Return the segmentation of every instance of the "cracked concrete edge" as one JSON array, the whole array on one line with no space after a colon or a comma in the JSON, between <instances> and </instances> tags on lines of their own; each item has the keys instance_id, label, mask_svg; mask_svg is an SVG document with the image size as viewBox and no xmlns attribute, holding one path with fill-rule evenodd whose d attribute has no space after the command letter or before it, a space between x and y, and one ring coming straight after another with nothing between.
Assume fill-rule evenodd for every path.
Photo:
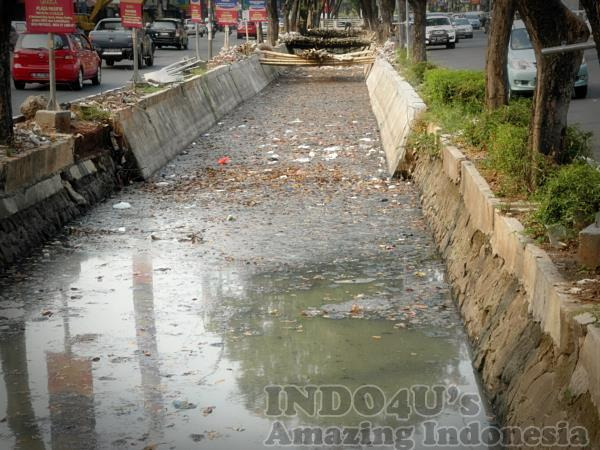
<instances>
[{"instance_id":1,"label":"cracked concrete edge","mask_svg":"<svg viewBox=\"0 0 600 450\"><path fill-rule=\"evenodd\" d=\"M28 186L34 185L38 182L55 174L74 163L74 150L75 140L72 135L56 134L55 136L56 140L47 144L6 159L0 165L0 196L7 195Z\"/></svg>"},{"instance_id":2,"label":"cracked concrete edge","mask_svg":"<svg viewBox=\"0 0 600 450\"><path fill-rule=\"evenodd\" d=\"M402 164L406 154L405 147L408 136L414 123L426 111L426 105L411 85L384 59L378 57L369 71L366 82L372 108L377 121L382 140L382 144L386 157L389 175L393 176Z\"/></svg>"},{"instance_id":3,"label":"cracked concrete edge","mask_svg":"<svg viewBox=\"0 0 600 450\"><path fill-rule=\"evenodd\" d=\"M531 319L539 323L544 333L550 336L558 353L565 351L569 345L574 345L580 352L578 368L572 375L572 384L585 384L600 415L600 329L597 315L591 316L590 323L577 322L576 317L592 308L588 305L582 305L566 291L565 281L546 252L532 243L525 235L523 225L515 218L507 216L500 210L501 203L477 169L459 149L442 140L441 155L443 172L451 182L459 186L462 202L476 228L486 235L490 242L493 254L503 259L505 270L519 280L525 291ZM403 108L414 99L414 89L406 89L406 83L388 62L378 59L371 70L367 82L372 107L381 130L383 144L392 174L405 156L403 146L390 148L399 138L389 128L405 132L406 118L397 112L405 112ZM437 124L428 123L428 131L439 136L442 130Z\"/></svg>"},{"instance_id":4,"label":"cracked concrete edge","mask_svg":"<svg viewBox=\"0 0 600 450\"><path fill-rule=\"evenodd\" d=\"M126 144L133 157L133 161L141 176L146 179L164 166L194 140L201 139L199 135L209 129L222 117L231 111L241 103L256 95L272 82L280 73L276 70L264 70L259 63L257 54L230 65L220 66L171 88L163 90L145 97L135 106L118 111L115 115L115 129L124 136Z\"/></svg>"}]
</instances>

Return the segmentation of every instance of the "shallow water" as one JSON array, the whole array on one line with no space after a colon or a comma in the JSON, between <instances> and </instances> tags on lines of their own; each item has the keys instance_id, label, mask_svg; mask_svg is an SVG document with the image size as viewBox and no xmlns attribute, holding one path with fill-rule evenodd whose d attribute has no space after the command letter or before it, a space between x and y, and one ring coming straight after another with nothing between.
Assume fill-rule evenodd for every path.
<instances>
[{"instance_id":1,"label":"shallow water","mask_svg":"<svg viewBox=\"0 0 600 450\"><path fill-rule=\"evenodd\" d=\"M73 225L69 233L52 242L0 280L0 331L1 335L0 438L3 447L71 449L88 448L170 448L263 449L270 435L277 447L300 448L294 441L293 427L322 427L325 434L332 434L331 427L414 427L413 434L389 443L403 449L412 439L416 448L425 448L427 423L462 429L472 422L483 429L493 420L482 398L471 363L467 342L444 276L444 269L418 207L418 197L411 184L383 179L376 129L359 71L338 72L305 71L288 74L264 94L243 105L148 184L132 186ZM283 166L307 170L294 160L300 142L307 142L318 152L332 145L341 145L339 158L313 170L340 174L336 182L299 178L297 172L265 182L253 183L254 175ZM316 124L294 128L295 140L284 130L310 103L319 104L319 96L290 104L308 84L338 102L321 108L322 123L338 124L336 130L315 137ZM266 386L316 386L315 402L285 414L285 396L267 398ZM319 402L324 388L333 385L336 391L354 393L353 405L340 397L343 415L326 415ZM234 146L240 167L215 168L215 160ZM212 185L193 185L196 175L207 166L218 170ZM240 122L247 123L258 108L271 122L232 131ZM281 161L269 165L261 143L276 142ZM436 401L417 386L439 386L445 391ZM333 449L370 447L366 438L357 444L328 446ZM122 200L132 203L132 210L118 211L110 206ZM149 189L161 179L174 184L167 189ZM376 154L355 144L363 137ZM407 399L395 393L415 386ZM291 433L289 447L281 430ZM323 449L324 443L304 446ZM248 206L251 197L260 201Z\"/></svg>"}]
</instances>

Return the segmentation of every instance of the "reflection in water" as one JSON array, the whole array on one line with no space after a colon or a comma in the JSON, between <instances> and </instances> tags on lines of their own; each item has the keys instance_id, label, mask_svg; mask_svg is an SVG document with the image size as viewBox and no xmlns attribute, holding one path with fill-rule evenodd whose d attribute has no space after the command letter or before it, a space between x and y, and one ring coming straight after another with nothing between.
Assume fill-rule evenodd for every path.
<instances>
[{"instance_id":1,"label":"reflection in water","mask_svg":"<svg viewBox=\"0 0 600 450\"><path fill-rule=\"evenodd\" d=\"M163 404L160 374L158 362L159 355L156 337L157 333L155 322L153 287L153 272L152 259L150 253L139 253L133 255L132 269L133 273L133 297L138 359L141 375L141 387L143 392L144 406L145 413L149 419L148 428L148 436L153 437L161 436L163 423Z\"/></svg>"},{"instance_id":2,"label":"reflection in water","mask_svg":"<svg viewBox=\"0 0 600 450\"><path fill-rule=\"evenodd\" d=\"M70 314L66 293L61 292L64 341L64 352L46 352L46 359L48 374L48 388L52 443L52 449L94 448L96 443L92 362L86 358L81 358L73 354L71 344L71 338L69 318Z\"/></svg>"},{"instance_id":3,"label":"reflection in water","mask_svg":"<svg viewBox=\"0 0 600 450\"><path fill-rule=\"evenodd\" d=\"M10 330L4 331L0 336L0 355L7 396L6 408L7 422L15 438L15 447L21 449L30 449L35 450L44 448L39 429L32 406L27 361L27 355L25 341L25 324L21 321L10 324Z\"/></svg>"}]
</instances>

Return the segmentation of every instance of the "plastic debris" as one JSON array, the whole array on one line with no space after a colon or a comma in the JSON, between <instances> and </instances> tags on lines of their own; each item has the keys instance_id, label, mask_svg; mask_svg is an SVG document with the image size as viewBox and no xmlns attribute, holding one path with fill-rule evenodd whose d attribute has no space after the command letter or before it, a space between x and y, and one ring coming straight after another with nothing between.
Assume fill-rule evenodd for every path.
<instances>
[{"instance_id":1,"label":"plastic debris","mask_svg":"<svg viewBox=\"0 0 600 450\"><path fill-rule=\"evenodd\" d=\"M132 205L127 202L120 202L113 205L113 209L123 210L126 209L130 209Z\"/></svg>"}]
</instances>

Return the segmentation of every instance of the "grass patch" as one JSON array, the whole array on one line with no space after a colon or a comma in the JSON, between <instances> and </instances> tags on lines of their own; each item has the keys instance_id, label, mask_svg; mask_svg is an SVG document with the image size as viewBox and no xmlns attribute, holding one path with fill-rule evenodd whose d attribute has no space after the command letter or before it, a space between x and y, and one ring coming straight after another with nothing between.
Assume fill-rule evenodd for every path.
<instances>
[{"instance_id":1,"label":"grass patch","mask_svg":"<svg viewBox=\"0 0 600 450\"><path fill-rule=\"evenodd\" d=\"M99 122L106 121L110 120L111 115L110 111L106 110L94 105L90 106L86 106L78 105L76 112L77 116L82 120L87 121Z\"/></svg>"},{"instance_id":2,"label":"grass patch","mask_svg":"<svg viewBox=\"0 0 600 450\"><path fill-rule=\"evenodd\" d=\"M470 113L478 113L483 110L485 91L485 79L482 71L463 70L454 70L443 68L436 68L425 71L422 93L427 103L433 106L453 106L458 107Z\"/></svg>"},{"instance_id":3,"label":"grass patch","mask_svg":"<svg viewBox=\"0 0 600 450\"><path fill-rule=\"evenodd\" d=\"M207 69L204 67L198 67L193 69L188 73L193 76L202 75L207 72Z\"/></svg>"},{"instance_id":4,"label":"grass patch","mask_svg":"<svg viewBox=\"0 0 600 450\"><path fill-rule=\"evenodd\" d=\"M137 85L136 86L136 92L139 92L145 94L150 94L158 92L165 89L165 86L155 86L148 84L139 84Z\"/></svg>"},{"instance_id":5,"label":"grass patch","mask_svg":"<svg viewBox=\"0 0 600 450\"><path fill-rule=\"evenodd\" d=\"M422 121L417 123L413 131L409 136L407 142L407 147L415 154L425 154L432 158L437 158L440 154L440 146L438 141L436 135L429 133L428 134L426 122Z\"/></svg>"}]
</instances>

